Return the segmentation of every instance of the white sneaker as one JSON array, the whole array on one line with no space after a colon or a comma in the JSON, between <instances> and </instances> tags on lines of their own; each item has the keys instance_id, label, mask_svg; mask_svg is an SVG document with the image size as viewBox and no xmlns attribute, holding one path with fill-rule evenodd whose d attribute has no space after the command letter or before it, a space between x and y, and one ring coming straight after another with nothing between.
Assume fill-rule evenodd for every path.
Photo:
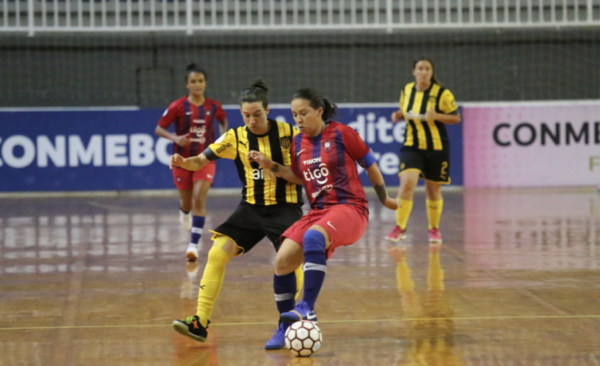
<instances>
[{"instance_id":1,"label":"white sneaker","mask_svg":"<svg viewBox=\"0 0 600 366\"><path fill-rule=\"evenodd\" d=\"M190 244L187 249L186 252L186 256L189 261L196 261L198 258L198 246L193 244Z\"/></svg>"},{"instance_id":2,"label":"white sneaker","mask_svg":"<svg viewBox=\"0 0 600 366\"><path fill-rule=\"evenodd\" d=\"M190 211L188 214L186 214L180 210L179 213L179 219L181 226L181 228L187 231L190 231L192 227L192 216Z\"/></svg>"}]
</instances>

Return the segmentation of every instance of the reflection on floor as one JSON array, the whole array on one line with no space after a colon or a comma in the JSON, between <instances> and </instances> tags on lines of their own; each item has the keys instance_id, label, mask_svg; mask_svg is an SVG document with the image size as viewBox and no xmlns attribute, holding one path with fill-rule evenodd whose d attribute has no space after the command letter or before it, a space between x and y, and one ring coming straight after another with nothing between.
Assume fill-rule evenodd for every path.
<instances>
[{"instance_id":1,"label":"reflection on floor","mask_svg":"<svg viewBox=\"0 0 600 366\"><path fill-rule=\"evenodd\" d=\"M417 194L406 241L396 245L382 239L395 223L395 213L383 209L371 195L371 216L366 235L354 246L338 249L329 264L326 282L316 307L325 344L312 358L295 358L286 350L266 352L262 347L275 328L277 315L272 292L272 269L274 250L266 241L247 254L229 263L223 289L215 310L207 343L198 343L172 332L171 320L194 314L198 282L211 241L205 234L198 264L185 262L184 254L189 234L179 229L176 199L163 197L123 198L0 199L0 366L12 365L362 365L600 365L600 198L594 190L483 190L445 193L441 246L429 246L423 193ZM212 229L228 217L240 199L235 196L209 197L207 227Z\"/></svg>"}]
</instances>

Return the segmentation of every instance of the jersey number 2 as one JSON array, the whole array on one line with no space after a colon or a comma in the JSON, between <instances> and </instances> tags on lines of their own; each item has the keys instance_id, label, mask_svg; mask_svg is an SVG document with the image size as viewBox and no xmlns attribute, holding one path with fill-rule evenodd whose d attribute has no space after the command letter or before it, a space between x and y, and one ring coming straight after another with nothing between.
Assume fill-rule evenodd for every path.
<instances>
[{"instance_id":1,"label":"jersey number 2","mask_svg":"<svg viewBox=\"0 0 600 366\"><path fill-rule=\"evenodd\" d=\"M441 168L440 177L445 180L447 179L447 174L448 162L444 161L445 162L442 162Z\"/></svg>"}]
</instances>

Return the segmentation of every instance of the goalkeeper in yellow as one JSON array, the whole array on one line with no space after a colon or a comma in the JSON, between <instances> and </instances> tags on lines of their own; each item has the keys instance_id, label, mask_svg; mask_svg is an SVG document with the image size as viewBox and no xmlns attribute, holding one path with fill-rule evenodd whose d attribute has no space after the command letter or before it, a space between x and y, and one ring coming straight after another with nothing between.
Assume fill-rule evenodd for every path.
<instances>
[{"instance_id":1,"label":"goalkeeper in yellow","mask_svg":"<svg viewBox=\"0 0 600 366\"><path fill-rule=\"evenodd\" d=\"M242 201L230 217L213 231L213 245L208 254L208 258L200 284L198 298L197 313L184 320L173 321L173 328L179 333L201 342L205 342L213 308L223 283L226 265L232 257L238 256L247 252L266 236L273 244L277 252L281 244L280 238L284 231L303 216L301 187L276 176L269 171L261 169L258 163L248 160L248 152L253 150L262 152L278 163L287 166L291 165L291 140L299 132L289 124L266 118L269 111L268 100L268 89L263 80L257 80L240 94L240 109L246 126L230 129L200 155L186 159L177 154L171 156L170 167L179 167L193 171L200 169L218 158L234 159L243 186ZM302 286L303 274L301 266L294 272L282 276L274 275L274 290L278 311L282 313L292 310L295 304L295 298ZM265 349L281 349L285 346L284 332L289 324L280 323L278 329L272 339L267 342Z\"/></svg>"}]
</instances>

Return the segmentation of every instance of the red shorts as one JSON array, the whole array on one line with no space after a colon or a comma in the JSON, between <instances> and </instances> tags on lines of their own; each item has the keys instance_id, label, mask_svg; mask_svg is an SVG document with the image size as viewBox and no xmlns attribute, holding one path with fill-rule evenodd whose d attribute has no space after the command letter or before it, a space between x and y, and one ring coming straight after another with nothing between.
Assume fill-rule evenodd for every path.
<instances>
[{"instance_id":1,"label":"red shorts","mask_svg":"<svg viewBox=\"0 0 600 366\"><path fill-rule=\"evenodd\" d=\"M365 231L368 224L367 211L359 207L346 204L339 204L329 208L320 210L312 210L303 217L284 232L282 236L282 242L287 237L302 246L304 233L314 225L321 226L327 233L332 243L327 252L327 258L330 258L336 248L342 246L348 246L356 242L361 238Z\"/></svg>"},{"instance_id":2,"label":"red shorts","mask_svg":"<svg viewBox=\"0 0 600 366\"><path fill-rule=\"evenodd\" d=\"M210 182L212 185L216 169L216 166L214 161L197 171L189 171L185 169L177 167L173 168L173 177L175 185L178 190L193 190L193 184L197 181L202 180Z\"/></svg>"}]
</instances>

